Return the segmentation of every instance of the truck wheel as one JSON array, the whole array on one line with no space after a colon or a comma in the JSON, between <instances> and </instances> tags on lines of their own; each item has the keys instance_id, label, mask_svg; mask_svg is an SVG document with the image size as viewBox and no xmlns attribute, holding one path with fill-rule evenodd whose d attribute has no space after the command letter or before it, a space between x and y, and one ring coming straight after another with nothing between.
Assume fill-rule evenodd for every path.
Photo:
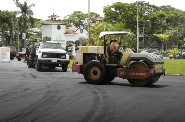
<instances>
[{"instance_id":1,"label":"truck wheel","mask_svg":"<svg viewBox=\"0 0 185 122\"><path fill-rule=\"evenodd\" d=\"M14 60L14 55L11 55L10 58L12 60Z\"/></svg>"},{"instance_id":2,"label":"truck wheel","mask_svg":"<svg viewBox=\"0 0 185 122\"><path fill-rule=\"evenodd\" d=\"M41 71L41 65L42 64L38 63L38 60L35 65L35 67L37 71Z\"/></svg>"},{"instance_id":3,"label":"truck wheel","mask_svg":"<svg viewBox=\"0 0 185 122\"><path fill-rule=\"evenodd\" d=\"M66 72L68 67L68 65L66 64L62 64L62 68L63 72Z\"/></svg>"},{"instance_id":4,"label":"truck wheel","mask_svg":"<svg viewBox=\"0 0 185 122\"><path fill-rule=\"evenodd\" d=\"M87 63L85 67L84 66L83 74L86 81L90 84L100 84L104 82L106 73L105 67L106 66L101 63L97 61L92 61L88 63Z\"/></svg>"},{"instance_id":5,"label":"truck wheel","mask_svg":"<svg viewBox=\"0 0 185 122\"><path fill-rule=\"evenodd\" d=\"M21 61L21 59L19 58L16 60Z\"/></svg>"},{"instance_id":6,"label":"truck wheel","mask_svg":"<svg viewBox=\"0 0 185 122\"><path fill-rule=\"evenodd\" d=\"M26 58L27 66L29 64L29 60L30 59Z\"/></svg>"},{"instance_id":7,"label":"truck wheel","mask_svg":"<svg viewBox=\"0 0 185 122\"><path fill-rule=\"evenodd\" d=\"M32 60L29 60L28 64L28 68L32 68L33 62Z\"/></svg>"}]
</instances>

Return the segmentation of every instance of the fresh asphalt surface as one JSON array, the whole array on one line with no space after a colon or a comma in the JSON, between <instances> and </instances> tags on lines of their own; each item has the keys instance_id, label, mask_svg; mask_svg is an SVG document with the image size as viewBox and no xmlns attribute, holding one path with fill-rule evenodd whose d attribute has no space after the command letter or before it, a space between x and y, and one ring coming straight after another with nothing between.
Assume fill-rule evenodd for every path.
<instances>
[{"instance_id":1,"label":"fresh asphalt surface","mask_svg":"<svg viewBox=\"0 0 185 122\"><path fill-rule=\"evenodd\" d=\"M185 76L163 76L153 85L149 87L134 87L128 83L126 79L115 78L113 82L109 84L99 85L93 85L89 84L84 80L83 75L76 73L72 73L70 68L67 72L62 72L61 68L52 69L44 68L40 73L33 68L27 68L27 64L20 61L14 60L9 63L0 63L0 122L125 122L183 122L185 118Z\"/></svg>"}]
</instances>

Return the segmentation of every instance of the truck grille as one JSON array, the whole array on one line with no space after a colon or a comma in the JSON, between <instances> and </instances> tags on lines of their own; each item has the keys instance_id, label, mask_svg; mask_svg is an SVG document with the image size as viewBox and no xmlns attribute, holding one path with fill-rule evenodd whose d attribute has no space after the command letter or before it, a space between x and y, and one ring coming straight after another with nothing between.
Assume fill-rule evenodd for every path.
<instances>
[{"instance_id":1,"label":"truck grille","mask_svg":"<svg viewBox=\"0 0 185 122\"><path fill-rule=\"evenodd\" d=\"M53 53L43 52L42 54L42 58L57 58L66 59L66 53Z\"/></svg>"}]
</instances>

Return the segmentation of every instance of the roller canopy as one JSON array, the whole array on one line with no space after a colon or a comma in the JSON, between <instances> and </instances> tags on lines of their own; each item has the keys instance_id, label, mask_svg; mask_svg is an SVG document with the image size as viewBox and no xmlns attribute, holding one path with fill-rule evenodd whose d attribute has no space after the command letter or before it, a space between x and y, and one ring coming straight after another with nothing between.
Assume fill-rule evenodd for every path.
<instances>
[{"instance_id":1,"label":"roller canopy","mask_svg":"<svg viewBox=\"0 0 185 122\"><path fill-rule=\"evenodd\" d=\"M101 32L99 36L100 37L104 36L105 34L105 36L108 35L106 36L113 35L123 35L132 34L130 32L122 31L103 31L105 32Z\"/></svg>"}]
</instances>

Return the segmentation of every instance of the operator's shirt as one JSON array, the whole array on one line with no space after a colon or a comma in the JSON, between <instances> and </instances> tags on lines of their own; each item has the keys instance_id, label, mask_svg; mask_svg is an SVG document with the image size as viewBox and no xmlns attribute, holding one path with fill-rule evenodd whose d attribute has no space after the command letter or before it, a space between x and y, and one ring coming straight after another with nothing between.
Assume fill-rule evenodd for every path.
<instances>
[{"instance_id":1,"label":"operator's shirt","mask_svg":"<svg viewBox=\"0 0 185 122\"><path fill-rule=\"evenodd\" d=\"M110 46L111 53L115 53L118 48L119 44L118 46L117 42L112 42Z\"/></svg>"}]
</instances>

